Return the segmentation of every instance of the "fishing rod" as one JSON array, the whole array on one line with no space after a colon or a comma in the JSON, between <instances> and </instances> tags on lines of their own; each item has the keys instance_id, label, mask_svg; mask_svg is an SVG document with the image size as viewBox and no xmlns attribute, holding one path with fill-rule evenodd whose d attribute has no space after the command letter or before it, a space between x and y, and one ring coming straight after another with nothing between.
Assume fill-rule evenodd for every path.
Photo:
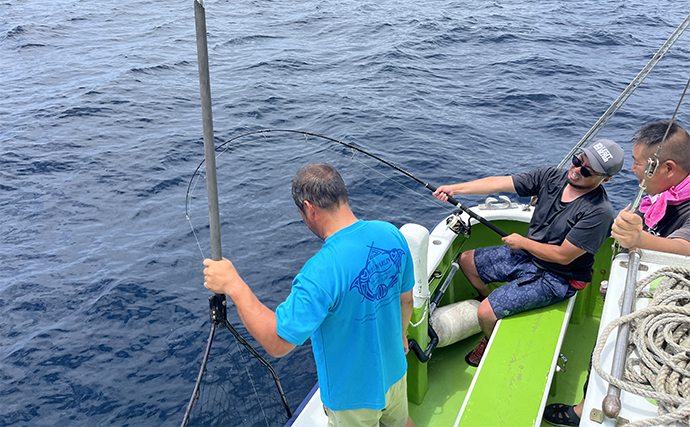
<instances>
[{"instance_id":1,"label":"fishing rod","mask_svg":"<svg viewBox=\"0 0 690 427\"><path fill-rule=\"evenodd\" d=\"M250 132L237 136L221 144L218 149L238 139L248 136L258 134L264 134L274 132L283 132L300 134L324 139L329 141L334 142L366 155L394 169L421 184L432 192L437 191L436 187L416 177L410 173L372 153L351 144L329 137L305 131L284 129L264 129ZM502 237L506 237L508 234L490 222L456 200L453 196L448 195L448 202L464 212ZM194 175L198 172L204 162L203 160L197 168L189 184L187 194L187 203L188 201Z\"/></svg>"}]
</instances>

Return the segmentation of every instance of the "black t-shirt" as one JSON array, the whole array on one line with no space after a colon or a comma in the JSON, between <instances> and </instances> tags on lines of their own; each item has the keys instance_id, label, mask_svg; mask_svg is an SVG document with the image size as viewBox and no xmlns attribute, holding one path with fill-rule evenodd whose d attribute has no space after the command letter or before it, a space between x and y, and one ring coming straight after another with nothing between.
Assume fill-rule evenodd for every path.
<instances>
[{"instance_id":1,"label":"black t-shirt","mask_svg":"<svg viewBox=\"0 0 690 427\"><path fill-rule=\"evenodd\" d=\"M549 262L533 257L533 263L540 268L578 281L587 282L591 281L591 269L594 262L594 256L609 235L614 219L614 210L604 189L600 186L584 195L568 203L561 202L561 196L567 184L567 170L550 167L539 169L512 176L517 195L524 197L538 195L538 201L528 229L526 237L544 244L561 245L565 239L586 252L569 264L565 265Z\"/></svg>"},{"instance_id":2,"label":"black t-shirt","mask_svg":"<svg viewBox=\"0 0 690 427\"><path fill-rule=\"evenodd\" d=\"M658 222L654 228L650 229L644 224L644 229L654 235L666 238L679 238L690 242L690 200L678 205L667 205L664 217ZM644 215L638 212L640 216Z\"/></svg>"}]
</instances>

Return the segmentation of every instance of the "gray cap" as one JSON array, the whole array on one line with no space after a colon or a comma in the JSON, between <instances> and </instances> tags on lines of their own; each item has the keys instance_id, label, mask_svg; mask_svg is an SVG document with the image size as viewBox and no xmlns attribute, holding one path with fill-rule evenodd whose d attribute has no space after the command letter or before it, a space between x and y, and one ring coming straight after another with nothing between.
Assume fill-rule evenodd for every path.
<instances>
[{"instance_id":1,"label":"gray cap","mask_svg":"<svg viewBox=\"0 0 690 427\"><path fill-rule=\"evenodd\" d=\"M582 150L589 160L592 169L596 172L612 176L619 172L622 169L624 161L624 154L623 150L618 144L611 140L605 139L601 139L596 141L590 146Z\"/></svg>"}]
</instances>

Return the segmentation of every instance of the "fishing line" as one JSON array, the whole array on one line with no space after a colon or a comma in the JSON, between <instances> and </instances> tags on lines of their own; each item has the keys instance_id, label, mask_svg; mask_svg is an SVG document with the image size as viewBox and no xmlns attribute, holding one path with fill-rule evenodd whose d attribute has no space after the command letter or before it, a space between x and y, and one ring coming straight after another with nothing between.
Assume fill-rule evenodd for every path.
<instances>
[{"instance_id":1,"label":"fishing line","mask_svg":"<svg viewBox=\"0 0 690 427\"><path fill-rule=\"evenodd\" d=\"M185 207L185 216L192 230L194 237L203 259L207 258L204 254L196 229L192 221L189 213L191 200L191 196L194 192L199 180L204 177L202 165L206 162L202 161L197 167L190 181L187 192ZM238 139L256 134L261 134L264 139L268 141L268 133L273 132L282 132L279 130L261 130L240 135L225 142L217 147L218 152L215 157L218 159L224 154L233 149L237 149L243 146L248 145L255 141L250 139L243 142L232 144ZM348 147L351 153L349 157L351 161L355 162L414 194L426 200L429 200L426 195L409 187L390 176L378 170L359 159L355 157L357 151L352 147ZM296 131L289 131L304 134L304 142L325 150L341 155L345 154L328 145L319 143L319 139L310 139L309 137L314 135L306 132ZM449 212L454 210L437 200L433 199L441 208ZM324 140L330 140L329 138L318 136ZM222 147L226 147L223 150L219 151Z\"/></svg>"},{"instance_id":2,"label":"fishing line","mask_svg":"<svg viewBox=\"0 0 690 427\"><path fill-rule=\"evenodd\" d=\"M279 129L266 129L246 133L230 139L216 148L216 150L238 139L252 135L273 133L278 132L292 133L305 135L305 137L312 136L340 144L353 150L353 161L354 159L354 151L359 152L376 160L390 167L421 184L426 188L432 192L437 191L436 187L420 179L399 167L365 150L351 144L329 137L309 132L297 130ZM501 236L504 237L508 235L496 226L463 205L451 196L448 196L448 202L450 203ZM205 159L197 167L188 186L186 198L186 215L189 220L189 215L188 211L189 205L190 191L195 176L205 162ZM397 182L391 178L384 174L380 174L394 182ZM403 185L404 189L408 187Z\"/></svg>"},{"instance_id":3,"label":"fishing line","mask_svg":"<svg viewBox=\"0 0 690 427\"><path fill-rule=\"evenodd\" d=\"M419 192L407 186L393 178L376 169L355 157L356 152L361 150L357 149L349 144L331 139L327 137L296 130L260 130L240 135L229 140L218 146L217 150L223 147L228 146L216 155L217 159L231 149L236 149L244 145L248 145L252 140L245 142L228 145L239 139L256 134L261 134L268 141L268 133L273 132L290 132L303 134L305 138L304 142L329 151L342 155L344 154L327 145L318 143L317 140L310 140L308 136L315 136L324 139L340 143L350 148L351 153L350 160L356 162L416 195L426 199L426 195ZM189 221L189 216L190 196L194 191L199 179L203 176L201 168L206 161L202 161L197 167L193 175L187 190L186 203L186 216ZM453 211L440 202L440 206L447 211Z\"/></svg>"},{"instance_id":4,"label":"fishing line","mask_svg":"<svg viewBox=\"0 0 690 427\"><path fill-rule=\"evenodd\" d=\"M199 239L197 235L194 227L189 216L186 217L186 218L192 230L195 239L201 254L202 259L206 259L201 245Z\"/></svg>"},{"instance_id":5,"label":"fishing line","mask_svg":"<svg viewBox=\"0 0 690 427\"><path fill-rule=\"evenodd\" d=\"M203 259L209 258L204 253L198 236L196 232L196 228L193 224L189 213L190 201L190 197L194 192L199 180L202 178L206 179L206 176L202 172L201 166L206 162L202 161L197 167L191 179L187 189L185 207L185 217L191 227L194 237ZM239 143L234 145L230 145L216 154L215 158L217 159L232 148L238 148L251 142L251 140ZM218 148L222 147L233 140L229 140L219 146Z\"/></svg>"}]
</instances>

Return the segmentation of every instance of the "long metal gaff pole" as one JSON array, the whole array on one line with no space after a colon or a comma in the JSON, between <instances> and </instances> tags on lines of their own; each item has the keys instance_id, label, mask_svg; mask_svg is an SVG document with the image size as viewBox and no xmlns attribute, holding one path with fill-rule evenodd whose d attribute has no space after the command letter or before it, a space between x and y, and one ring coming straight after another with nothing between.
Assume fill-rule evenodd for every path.
<instances>
[{"instance_id":1,"label":"long metal gaff pole","mask_svg":"<svg viewBox=\"0 0 690 427\"><path fill-rule=\"evenodd\" d=\"M214 136L210 84L210 76L208 56L205 8L201 0L195 0L194 5L199 75L203 128L207 182L210 229L211 251L212 259L219 262L222 258L222 251L220 229L218 193ZM214 294L209 300L212 327L203 364L183 422L183 427L188 422L190 409L198 395L201 378L203 374L216 327L221 326L227 327L239 342L263 364L270 372L275 382L288 418L292 416L285 394L275 371L239 334L227 320L226 298L224 294Z\"/></svg>"},{"instance_id":2,"label":"long metal gaff pole","mask_svg":"<svg viewBox=\"0 0 690 427\"><path fill-rule=\"evenodd\" d=\"M195 0L194 4L198 62L201 100L204 141L207 177L207 185L211 235L212 256L213 260L221 260L222 256L220 236L218 195L216 173L214 139L210 87L210 80L204 7L199 0ZM226 321L225 310L214 310L214 306L225 308L225 295L215 294L210 300L212 325L202 363L191 398L188 404L181 426L186 427L189 422L192 409L196 400L199 396L199 390L210 352L215 332L217 326ZM221 312L222 319L218 318Z\"/></svg>"},{"instance_id":3,"label":"long metal gaff pole","mask_svg":"<svg viewBox=\"0 0 690 427\"><path fill-rule=\"evenodd\" d=\"M212 259L218 261L222 259L217 181L213 122L211 96L206 27L205 14L205 9L200 0L195 0L195 14L197 49L203 128L203 134L205 154L207 188L210 225Z\"/></svg>"},{"instance_id":4,"label":"long metal gaff pole","mask_svg":"<svg viewBox=\"0 0 690 427\"><path fill-rule=\"evenodd\" d=\"M210 83L205 8L200 0L195 0L194 5L200 90L202 112L203 134L205 154L206 173L210 229L211 255L213 260L218 261L222 260L222 252L220 226L217 179L212 107ZM217 325L226 320L226 300L224 294L215 294L210 300L211 321Z\"/></svg>"},{"instance_id":5,"label":"long metal gaff pole","mask_svg":"<svg viewBox=\"0 0 690 427\"><path fill-rule=\"evenodd\" d=\"M629 256L628 266L620 316L625 316L632 313L635 296L635 285L640 263L640 251L636 249L630 251ZM622 379L625 365L630 327L629 323L625 323L619 326L618 332L616 340L611 371L611 375L618 379ZM606 416L612 419L617 418L621 410L620 389L613 385L609 384L606 395L602 402L602 410Z\"/></svg>"}]
</instances>

